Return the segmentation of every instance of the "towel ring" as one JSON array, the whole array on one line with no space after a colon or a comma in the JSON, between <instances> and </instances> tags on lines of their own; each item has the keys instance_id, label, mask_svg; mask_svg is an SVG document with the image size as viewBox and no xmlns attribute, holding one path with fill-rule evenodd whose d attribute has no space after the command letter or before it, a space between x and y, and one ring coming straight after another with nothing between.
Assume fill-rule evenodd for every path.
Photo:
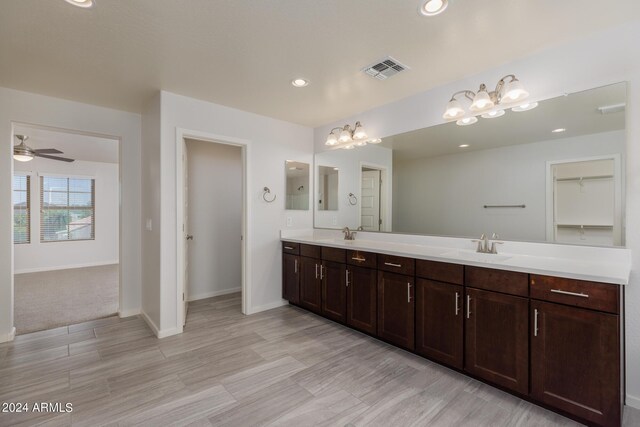
<instances>
[{"instance_id":1,"label":"towel ring","mask_svg":"<svg viewBox=\"0 0 640 427\"><path fill-rule=\"evenodd\" d=\"M270 199L267 198L267 194L271 194L271 190L267 187L264 187L262 196L265 202L270 203L274 202L275 201L277 196L274 194L272 198Z\"/></svg>"},{"instance_id":2,"label":"towel ring","mask_svg":"<svg viewBox=\"0 0 640 427\"><path fill-rule=\"evenodd\" d=\"M349 200L349 204L353 206L357 205L358 200L356 196L352 193L349 193L349 197L348 195Z\"/></svg>"}]
</instances>

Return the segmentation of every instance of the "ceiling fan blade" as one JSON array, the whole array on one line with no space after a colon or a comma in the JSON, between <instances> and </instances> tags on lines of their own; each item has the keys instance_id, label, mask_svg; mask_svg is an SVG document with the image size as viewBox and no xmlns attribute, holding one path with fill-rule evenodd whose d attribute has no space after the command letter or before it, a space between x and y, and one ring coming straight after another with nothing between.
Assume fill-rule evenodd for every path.
<instances>
[{"instance_id":1,"label":"ceiling fan blade","mask_svg":"<svg viewBox=\"0 0 640 427\"><path fill-rule=\"evenodd\" d=\"M50 148L46 149L35 149L36 154L37 153L48 154L62 154L63 152L54 148Z\"/></svg>"},{"instance_id":2,"label":"ceiling fan blade","mask_svg":"<svg viewBox=\"0 0 640 427\"><path fill-rule=\"evenodd\" d=\"M35 156L49 159L67 162L73 162L76 160L72 159L66 158L61 157L42 154L36 152L35 155Z\"/></svg>"}]
</instances>

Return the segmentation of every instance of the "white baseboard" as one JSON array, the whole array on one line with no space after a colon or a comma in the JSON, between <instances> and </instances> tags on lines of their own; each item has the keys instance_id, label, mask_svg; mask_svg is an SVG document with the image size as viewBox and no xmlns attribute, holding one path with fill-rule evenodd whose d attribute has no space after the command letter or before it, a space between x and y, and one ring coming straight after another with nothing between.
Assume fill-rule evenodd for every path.
<instances>
[{"instance_id":1,"label":"white baseboard","mask_svg":"<svg viewBox=\"0 0 640 427\"><path fill-rule=\"evenodd\" d=\"M16 333L16 329L14 326L9 333L5 334L0 334L0 343L13 341L15 337Z\"/></svg>"},{"instance_id":2,"label":"white baseboard","mask_svg":"<svg viewBox=\"0 0 640 427\"><path fill-rule=\"evenodd\" d=\"M242 288L238 287L234 288L203 293L192 295L188 295L188 301L190 302L208 298L225 295L233 293L241 292Z\"/></svg>"},{"instance_id":3,"label":"white baseboard","mask_svg":"<svg viewBox=\"0 0 640 427\"><path fill-rule=\"evenodd\" d=\"M149 317L145 312L141 310L140 314L157 338L164 338L170 336L179 334L183 332L182 326L175 328L168 329L164 330L159 329L157 326Z\"/></svg>"},{"instance_id":4,"label":"white baseboard","mask_svg":"<svg viewBox=\"0 0 640 427\"><path fill-rule=\"evenodd\" d=\"M139 308L135 308L137 309L121 310L118 311L118 315L120 318L124 318L134 316L141 314L141 309Z\"/></svg>"},{"instance_id":5,"label":"white baseboard","mask_svg":"<svg viewBox=\"0 0 640 427\"><path fill-rule=\"evenodd\" d=\"M52 271L81 268L101 266L119 264L119 260L113 260L111 261L95 262L91 263L77 264L58 266L43 267L14 270L14 274L20 274L41 272Z\"/></svg>"},{"instance_id":6,"label":"white baseboard","mask_svg":"<svg viewBox=\"0 0 640 427\"><path fill-rule=\"evenodd\" d=\"M627 394L626 397L626 405L632 407L636 409L640 409L640 397L638 397Z\"/></svg>"},{"instance_id":7,"label":"white baseboard","mask_svg":"<svg viewBox=\"0 0 640 427\"><path fill-rule=\"evenodd\" d=\"M278 300L280 301L275 301L271 303L260 306L255 307L251 307L246 314L249 315L258 313L264 311L276 308L283 306L288 305L288 301L284 300Z\"/></svg>"}]
</instances>

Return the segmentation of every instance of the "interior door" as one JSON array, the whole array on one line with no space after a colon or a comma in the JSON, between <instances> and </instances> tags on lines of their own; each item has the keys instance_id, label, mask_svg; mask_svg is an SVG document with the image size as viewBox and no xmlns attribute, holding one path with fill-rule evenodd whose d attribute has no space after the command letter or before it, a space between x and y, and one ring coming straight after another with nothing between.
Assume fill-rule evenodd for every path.
<instances>
[{"instance_id":1,"label":"interior door","mask_svg":"<svg viewBox=\"0 0 640 427\"><path fill-rule=\"evenodd\" d=\"M381 221L380 214L380 192L381 170L362 170L361 197L361 220L360 224L365 231L380 231L380 225Z\"/></svg>"},{"instance_id":2,"label":"interior door","mask_svg":"<svg viewBox=\"0 0 640 427\"><path fill-rule=\"evenodd\" d=\"M186 323L186 320L188 308L188 298L189 278L188 271L189 269L188 242L194 237L189 234L189 223L188 219L189 205L189 189L188 172L187 149L186 142L183 138L182 142L183 146L182 167L183 165L183 196L184 200L183 211L183 216L184 220L183 224L184 238L183 242L184 268L183 303L183 327Z\"/></svg>"}]
</instances>

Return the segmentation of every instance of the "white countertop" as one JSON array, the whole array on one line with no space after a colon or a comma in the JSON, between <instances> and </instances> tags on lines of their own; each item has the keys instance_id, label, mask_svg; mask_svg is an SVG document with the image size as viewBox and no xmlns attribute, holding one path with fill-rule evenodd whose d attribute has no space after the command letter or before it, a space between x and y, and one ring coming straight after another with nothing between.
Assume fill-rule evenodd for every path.
<instances>
[{"instance_id":1,"label":"white countertop","mask_svg":"<svg viewBox=\"0 0 640 427\"><path fill-rule=\"evenodd\" d=\"M429 236L408 236L390 234L384 239L385 234L375 233L359 233L353 241L344 240L339 232L322 230L293 232L284 229L281 233L281 240L306 244L365 251L442 262L545 275L621 285L628 284L631 267L630 250L619 248L599 248L535 243L507 242L499 247L500 254L477 254L468 239L441 238ZM421 237L425 240L424 245L420 241Z\"/></svg>"}]
</instances>

